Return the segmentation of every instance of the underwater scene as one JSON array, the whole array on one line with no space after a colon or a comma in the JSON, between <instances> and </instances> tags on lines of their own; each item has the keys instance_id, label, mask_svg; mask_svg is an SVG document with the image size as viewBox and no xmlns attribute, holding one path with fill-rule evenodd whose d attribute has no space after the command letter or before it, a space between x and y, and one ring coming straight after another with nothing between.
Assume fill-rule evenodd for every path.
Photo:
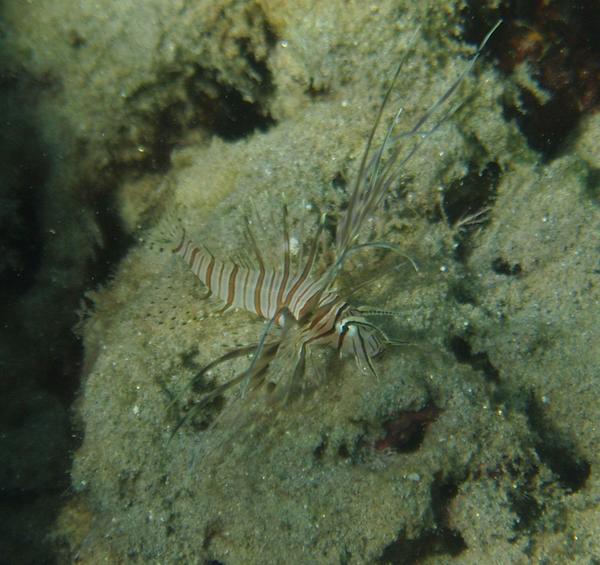
<instances>
[{"instance_id":1,"label":"underwater scene","mask_svg":"<svg viewBox=\"0 0 600 565\"><path fill-rule=\"evenodd\" d=\"M600 25L600 6L581 2L378 1L172 0L25 3L7 0L0 9L3 132L0 199L2 322L0 330L0 564L138 563L257 564L600 564Z\"/></svg>"}]
</instances>

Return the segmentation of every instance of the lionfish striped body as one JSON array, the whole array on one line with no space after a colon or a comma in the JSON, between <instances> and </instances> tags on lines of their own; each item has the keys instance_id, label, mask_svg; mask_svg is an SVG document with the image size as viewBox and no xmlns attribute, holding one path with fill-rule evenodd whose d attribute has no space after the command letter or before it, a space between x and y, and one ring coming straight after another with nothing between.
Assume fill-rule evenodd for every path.
<instances>
[{"instance_id":1,"label":"lionfish striped body","mask_svg":"<svg viewBox=\"0 0 600 565\"><path fill-rule=\"evenodd\" d=\"M183 258L193 272L207 288L210 293L226 304L224 309L239 308L255 314L282 327L289 321L289 315L296 322L306 322L300 344L302 348L311 345L334 345L339 351L343 351L346 338L354 339L357 333L346 326L352 317L353 323L358 312L333 291L328 289L322 277L311 277L311 270L314 263L315 247L302 272L292 272L286 226L285 231L284 267L282 271L264 265L262 258L258 254L259 268L241 266L231 261L220 261L204 248L197 246L186 236L185 229L173 252ZM367 358L372 357L382 350L382 344L377 331L365 341L361 348L368 352Z\"/></svg>"},{"instance_id":2,"label":"lionfish striped body","mask_svg":"<svg viewBox=\"0 0 600 565\"><path fill-rule=\"evenodd\" d=\"M285 207L283 217L284 245L283 270L265 266L255 240L248 226L248 237L257 258L258 267L245 262L219 261L205 248L197 246L183 233L173 252L181 257L210 292L225 303L225 308L239 308L254 313L269 322L257 344L231 351L203 368L201 375L221 362L252 352L252 362L247 370L207 393L197 406L203 406L236 383L255 383L278 353L287 357L290 375L275 377L286 383L282 395L287 398L292 388L302 383L306 362L314 345L332 345L340 354L351 353L361 368L375 372L371 359L382 351L385 345L392 342L383 331L369 321L368 316L376 312L352 306L335 292L332 286L346 259L353 252L368 246L391 249L391 245L380 242L359 243L360 232L369 217L374 213L397 178L401 169L427 137L434 133L456 108L443 111L432 126L427 127L434 114L447 101L476 61L486 43L500 23L499 21L484 39L464 70L439 99L406 131L396 132L400 110L388 126L382 144L373 150L373 141L394 85L399 76L403 61L399 65L383 100L367 142L346 211L339 220L336 236L334 262L321 274L315 277L312 273L317 253L317 243L323 224L313 242L308 260L297 272L291 268L290 241ZM279 326L280 332L273 332L274 326ZM402 142L409 140L408 147Z\"/></svg>"},{"instance_id":3,"label":"lionfish striped body","mask_svg":"<svg viewBox=\"0 0 600 565\"><path fill-rule=\"evenodd\" d=\"M187 238L184 230L178 246L172 251L181 256L193 272L213 295L225 302L227 308L241 308L268 320L274 317L282 305L286 306L297 321L303 317L307 305L319 290L319 281L309 278L306 272L291 275L288 259L282 272L260 264L260 268L243 267L231 261L221 261L217 259L205 249L194 245L193 241ZM329 298L329 294L323 298Z\"/></svg>"}]
</instances>

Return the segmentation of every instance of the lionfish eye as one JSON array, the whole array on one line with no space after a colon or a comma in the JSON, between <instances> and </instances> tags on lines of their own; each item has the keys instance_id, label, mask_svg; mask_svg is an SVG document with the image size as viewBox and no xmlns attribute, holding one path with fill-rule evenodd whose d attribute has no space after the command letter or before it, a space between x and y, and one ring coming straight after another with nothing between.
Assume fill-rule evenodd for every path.
<instances>
[{"instance_id":1,"label":"lionfish eye","mask_svg":"<svg viewBox=\"0 0 600 565\"><path fill-rule=\"evenodd\" d=\"M344 336L347 334L353 335L356 331L356 325L351 321L344 319L337 323L337 331L340 336Z\"/></svg>"}]
</instances>

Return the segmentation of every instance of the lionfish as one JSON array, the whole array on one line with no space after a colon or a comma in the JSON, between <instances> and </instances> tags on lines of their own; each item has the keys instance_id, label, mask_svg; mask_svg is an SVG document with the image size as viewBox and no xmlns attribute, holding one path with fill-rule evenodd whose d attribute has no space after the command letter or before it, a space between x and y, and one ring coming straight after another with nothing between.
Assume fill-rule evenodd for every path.
<instances>
[{"instance_id":1,"label":"lionfish","mask_svg":"<svg viewBox=\"0 0 600 565\"><path fill-rule=\"evenodd\" d=\"M381 241L359 242L360 233L367 220L375 213L390 188L397 180L399 172L427 138L431 135L457 110L458 106L443 110L440 118L427 130L428 124L436 112L445 105L476 62L489 39L501 22L499 21L487 34L464 69L438 100L420 116L409 130L397 132L402 107L397 111L388 125L379 146L375 146L374 141L407 55L399 63L381 103L364 149L347 207L337 225L332 261L319 276L312 275L318 253L318 244L324 225L322 218L304 265L292 266L287 209L283 206L283 268L276 269L266 265L247 221L247 235L257 260L257 267L247 263L219 260L205 247L198 246L188 238L184 228L173 253L180 256L211 294L225 304L224 311L230 308L239 308L253 313L268 321L258 343L233 350L206 365L195 379L200 379L219 363L251 353L252 359L247 369L204 394L194 408L204 407L232 386L242 383L242 396L248 387L263 382L261 377L277 356L284 357L283 367L290 368L289 374L278 377L286 384L276 397L285 400L303 384L306 364L316 346L331 346L342 356L353 355L360 369L377 376L372 359L381 353L387 345L396 343L368 318L383 311L354 306L337 293L333 285L347 258L358 250L366 248L395 249L394 245ZM412 140L408 149L404 149L402 141ZM173 432L181 426L181 420Z\"/></svg>"}]
</instances>

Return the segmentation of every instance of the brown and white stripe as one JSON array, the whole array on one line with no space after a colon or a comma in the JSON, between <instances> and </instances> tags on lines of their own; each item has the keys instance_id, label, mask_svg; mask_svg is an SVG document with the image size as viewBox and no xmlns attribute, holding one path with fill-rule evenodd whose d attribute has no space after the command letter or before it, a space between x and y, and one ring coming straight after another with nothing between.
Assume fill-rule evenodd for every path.
<instances>
[{"instance_id":1,"label":"brown and white stripe","mask_svg":"<svg viewBox=\"0 0 600 565\"><path fill-rule=\"evenodd\" d=\"M177 246L173 249L173 253L181 256L193 272L214 296L218 297L226 304L226 308L240 308L258 315L265 319L270 320L285 306L296 320L300 320L309 314L308 310L332 302L334 295L331 291L323 292L322 280L309 277L314 258L310 259L301 273L291 274L289 255L286 249L283 271L267 267L259 260L259 268L251 268L239 265L231 261L222 261L217 259L206 249L195 245L191 239L187 238L184 230Z\"/></svg>"}]
</instances>

